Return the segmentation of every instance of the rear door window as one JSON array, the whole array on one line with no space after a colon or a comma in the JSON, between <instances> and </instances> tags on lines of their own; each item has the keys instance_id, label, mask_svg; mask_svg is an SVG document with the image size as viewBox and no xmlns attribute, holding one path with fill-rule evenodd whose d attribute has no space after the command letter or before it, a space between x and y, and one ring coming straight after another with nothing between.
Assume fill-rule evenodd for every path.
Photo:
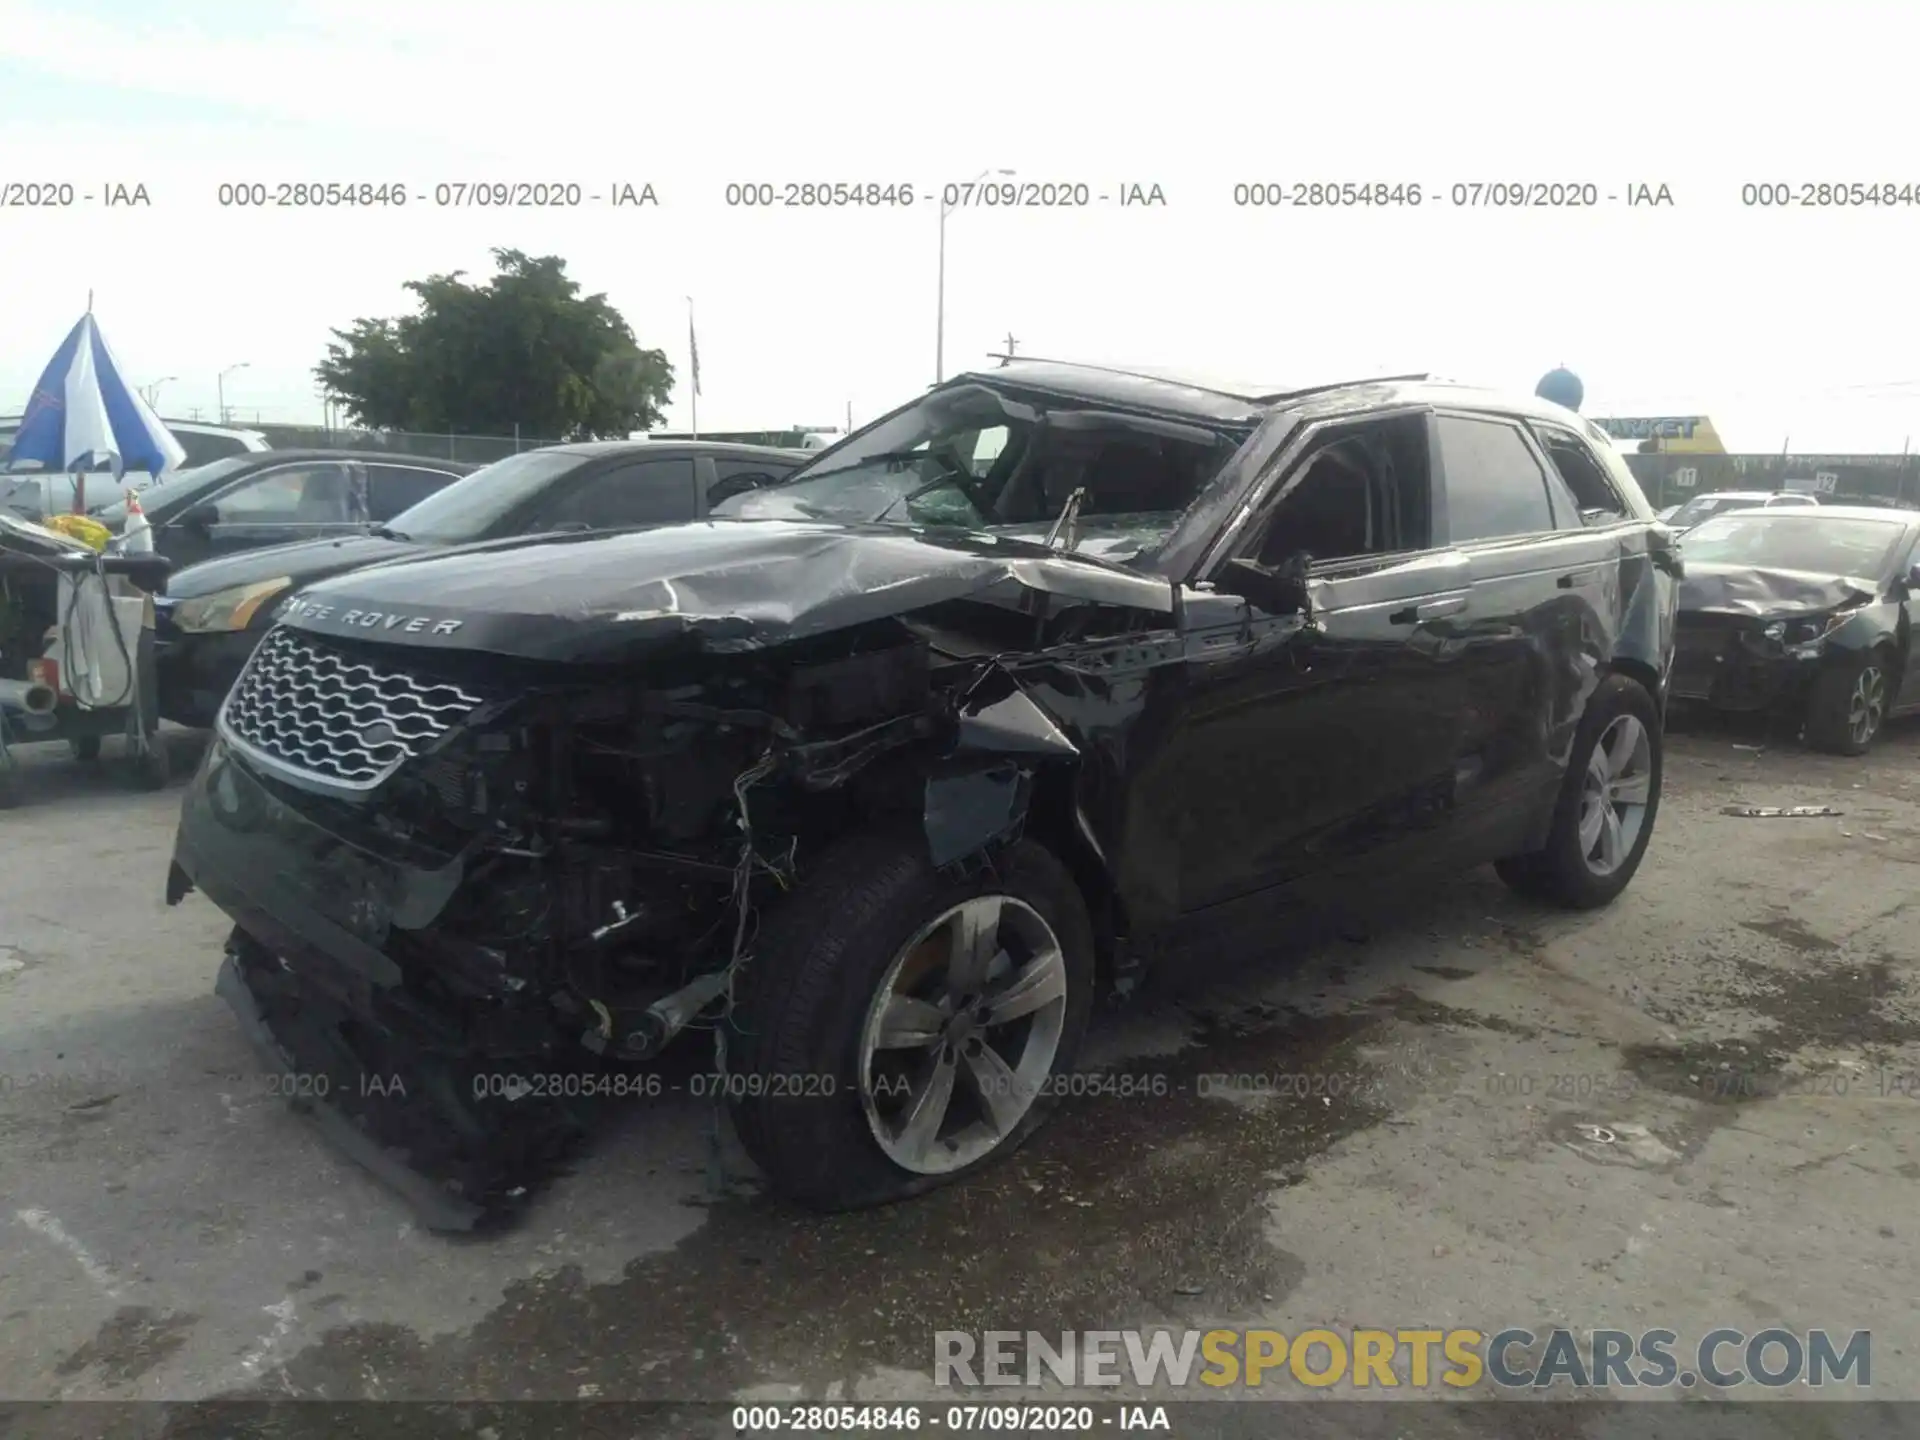
<instances>
[{"instance_id":1,"label":"rear door window","mask_svg":"<svg viewBox=\"0 0 1920 1440\"><path fill-rule=\"evenodd\" d=\"M1545 475L1519 428L1511 422L1489 418L1442 415L1436 421L1445 479L1449 543L1458 544L1554 531L1555 527Z\"/></svg>"}]
</instances>

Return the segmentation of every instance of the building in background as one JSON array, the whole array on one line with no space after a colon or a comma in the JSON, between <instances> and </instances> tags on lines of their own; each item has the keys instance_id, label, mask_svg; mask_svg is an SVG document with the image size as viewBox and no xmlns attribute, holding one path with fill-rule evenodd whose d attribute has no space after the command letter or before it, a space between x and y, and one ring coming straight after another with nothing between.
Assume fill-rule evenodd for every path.
<instances>
[{"instance_id":1,"label":"building in background","mask_svg":"<svg viewBox=\"0 0 1920 1440\"><path fill-rule=\"evenodd\" d=\"M1596 417L1593 422L1616 441L1636 442L1640 454L1704 454L1723 455L1728 452L1708 416L1655 416L1651 417Z\"/></svg>"}]
</instances>

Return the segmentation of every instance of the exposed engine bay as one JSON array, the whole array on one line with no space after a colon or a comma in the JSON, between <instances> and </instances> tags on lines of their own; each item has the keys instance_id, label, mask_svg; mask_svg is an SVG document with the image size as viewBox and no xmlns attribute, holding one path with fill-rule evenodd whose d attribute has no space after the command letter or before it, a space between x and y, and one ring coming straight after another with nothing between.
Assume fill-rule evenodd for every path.
<instances>
[{"instance_id":1,"label":"exposed engine bay","mask_svg":"<svg viewBox=\"0 0 1920 1440\"><path fill-rule=\"evenodd\" d=\"M200 795L222 810L217 832L254 845L263 830L294 848L259 850L264 866L309 877L309 893L251 922L251 898L219 896L238 915L223 989L274 1061L346 1116L361 1133L335 1136L387 1178L448 1229L506 1212L583 1137L596 1100L647 1092L628 1068L651 1060L691 1023L713 1035L712 1093L725 1093L725 1025L762 905L803 881L808 858L837 835L891 821L920 829L936 862L983 856L1019 827L1034 762L1076 751L992 655L1035 631L1033 618L972 606L961 631L934 611L767 652L728 657L694 655L649 666L644 683L528 673L505 682L496 658L440 655L436 683L478 703L424 755L387 769L381 743L314 741L315 683L338 669L369 692L393 690L378 648L279 632L234 692ZM359 964L342 964L297 941L326 915L352 933ZM346 779L331 792L274 774L287 760ZM304 679L275 679L276 657L298 660ZM968 750L1024 750L1025 766ZM192 887L176 863L170 901Z\"/></svg>"}]
</instances>

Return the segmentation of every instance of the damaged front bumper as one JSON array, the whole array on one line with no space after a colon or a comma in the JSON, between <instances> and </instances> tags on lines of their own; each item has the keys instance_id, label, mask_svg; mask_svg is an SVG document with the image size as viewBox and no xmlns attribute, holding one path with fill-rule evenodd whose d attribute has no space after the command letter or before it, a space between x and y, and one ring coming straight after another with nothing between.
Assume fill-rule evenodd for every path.
<instances>
[{"instance_id":1,"label":"damaged front bumper","mask_svg":"<svg viewBox=\"0 0 1920 1440\"><path fill-rule=\"evenodd\" d=\"M488 1207L409 1166L407 1152L387 1147L331 1096L332 1085L315 1081L288 1089L327 1090L326 1095L290 1095L293 1108L312 1119L319 1133L340 1152L401 1195L431 1230L471 1231L487 1217ZM305 1059L271 1027L244 968L244 937L236 936L218 973L214 992L232 1008L252 1049L270 1075L313 1076L321 1073L304 1068L313 1061L310 1048Z\"/></svg>"},{"instance_id":2,"label":"damaged front bumper","mask_svg":"<svg viewBox=\"0 0 1920 1440\"><path fill-rule=\"evenodd\" d=\"M458 1026L421 999L385 947L400 922L426 925L456 887L463 867L458 858L435 866L354 846L280 800L217 739L185 797L168 887L169 904L197 888L236 922L216 988L296 1109L311 1114L324 1138L402 1195L430 1229L467 1230L515 1212L533 1182L558 1167L586 1133L580 1099L525 1080L567 1047L567 1035L537 1001L503 991L487 1009L490 1025Z\"/></svg>"},{"instance_id":3,"label":"damaged front bumper","mask_svg":"<svg viewBox=\"0 0 1920 1440\"><path fill-rule=\"evenodd\" d=\"M1729 626L1684 630L1677 644L1670 682L1670 697L1729 711L1797 710L1804 702L1825 657L1821 645L1784 646L1770 641L1756 631Z\"/></svg>"}]
</instances>

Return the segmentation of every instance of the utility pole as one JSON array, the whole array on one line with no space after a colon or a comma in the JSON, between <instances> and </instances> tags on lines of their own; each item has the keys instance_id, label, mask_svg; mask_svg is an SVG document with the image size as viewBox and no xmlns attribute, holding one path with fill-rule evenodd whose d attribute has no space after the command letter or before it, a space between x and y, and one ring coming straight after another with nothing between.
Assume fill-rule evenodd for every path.
<instances>
[{"instance_id":1,"label":"utility pole","mask_svg":"<svg viewBox=\"0 0 1920 1440\"><path fill-rule=\"evenodd\" d=\"M1005 338L1006 350L1006 354L1010 357L1016 353L1018 341L1010 330Z\"/></svg>"},{"instance_id":2,"label":"utility pole","mask_svg":"<svg viewBox=\"0 0 1920 1440\"><path fill-rule=\"evenodd\" d=\"M1005 168L984 170L962 187L953 187L955 194L951 204L944 192L938 210L938 236L936 342L936 385L944 380L944 323L946 231L946 222L953 210L960 207L976 185L993 175L1010 178L1015 172Z\"/></svg>"},{"instance_id":3,"label":"utility pole","mask_svg":"<svg viewBox=\"0 0 1920 1440\"><path fill-rule=\"evenodd\" d=\"M227 375L249 367L250 362L242 362L233 364L220 372L217 378L217 404L219 412L219 424L224 425L228 424L228 413L224 398L224 382Z\"/></svg>"}]
</instances>

